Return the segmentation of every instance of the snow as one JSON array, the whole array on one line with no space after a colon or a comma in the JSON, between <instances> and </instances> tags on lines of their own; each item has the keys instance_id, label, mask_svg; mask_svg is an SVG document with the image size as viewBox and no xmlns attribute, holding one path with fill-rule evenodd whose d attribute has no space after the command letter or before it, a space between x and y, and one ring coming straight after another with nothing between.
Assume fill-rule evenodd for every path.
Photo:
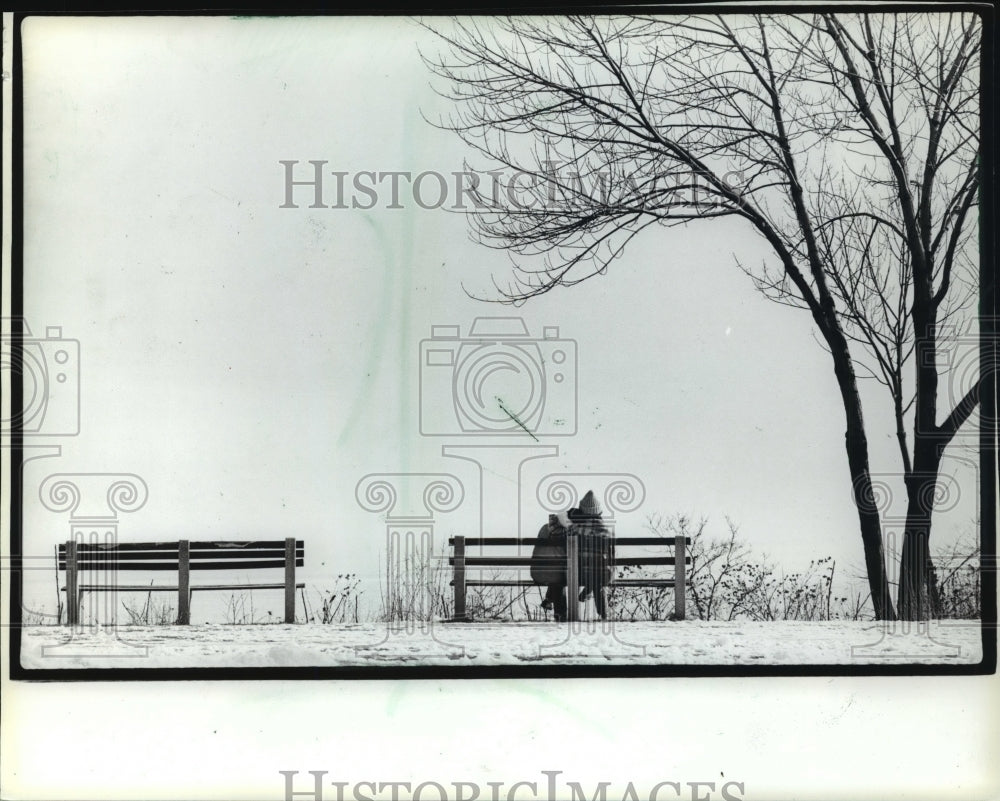
<instances>
[{"instance_id":1,"label":"snow","mask_svg":"<svg viewBox=\"0 0 1000 801\"><path fill-rule=\"evenodd\" d=\"M977 621L934 621L922 624L834 621L723 622L690 620L677 622L580 623L571 628L568 624L495 622L415 624L412 628L391 628L384 624L349 624L145 626L110 628L27 627L23 629L21 663L26 668L302 667L434 665L780 665L975 664L982 659L981 629Z\"/></svg>"}]
</instances>

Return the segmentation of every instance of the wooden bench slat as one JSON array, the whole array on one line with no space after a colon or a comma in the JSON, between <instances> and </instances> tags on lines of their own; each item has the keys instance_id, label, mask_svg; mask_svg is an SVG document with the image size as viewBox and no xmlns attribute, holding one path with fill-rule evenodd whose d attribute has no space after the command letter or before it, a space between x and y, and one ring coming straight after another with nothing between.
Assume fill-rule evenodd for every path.
<instances>
[{"instance_id":1,"label":"wooden bench slat","mask_svg":"<svg viewBox=\"0 0 1000 801\"><path fill-rule=\"evenodd\" d=\"M511 557L489 556L485 557L465 556L465 567L530 567L533 563L530 557ZM667 557L616 557L608 561L613 566L671 565L675 565L675 556ZM565 564L565 558L555 560L539 560L535 563L541 566L557 566ZM454 557L449 557L449 565L454 565ZM685 557L685 563L690 565L690 557Z\"/></svg>"},{"instance_id":2,"label":"wooden bench slat","mask_svg":"<svg viewBox=\"0 0 1000 801\"><path fill-rule=\"evenodd\" d=\"M277 583L279 584L250 584L228 585L193 585L189 588L193 591L200 590L213 590L211 591L232 589L236 590L259 589L285 589L285 584ZM306 585L303 583L295 583L296 589L303 589Z\"/></svg>"},{"instance_id":3,"label":"wooden bench slat","mask_svg":"<svg viewBox=\"0 0 1000 801\"><path fill-rule=\"evenodd\" d=\"M536 541L536 537L527 537L523 538L513 537L496 537L492 538L466 538L466 547L475 546L513 546L518 545L533 546ZM449 546L454 546L454 537L449 538Z\"/></svg>"},{"instance_id":4,"label":"wooden bench slat","mask_svg":"<svg viewBox=\"0 0 1000 801\"><path fill-rule=\"evenodd\" d=\"M163 591L177 592L179 588L175 586L161 585L82 585L77 589L81 591L100 592L112 591L121 592L140 592ZM265 589L284 589L285 584L239 584L237 585L192 585L188 588L192 591L201 590L221 590L232 589L236 590ZM303 589L306 585L302 583L296 583L296 589Z\"/></svg>"},{"instance_id":5,"label":"wooden bench slat","mask_svg":"<svg viewBox=\"0 0 1000 801\"><path fill-rule=\"evenodd\" d=\"M179 550L169 551L161 550L127 551L122 552L109 549L78 551L78 560L115 560L119 561L166 560L177 560L179 556ZM284 549L234 550L190 551L190 557L192 561L214 559L241 558L245 559L256 558L271 558L284 557L285 553ZM296 557L304 557L304 549L299 547L296 551ZM65 555L60 553L59 559L65 562Z\"/></svg>"},{"instance_id":6,"label":"wooden bench slat","mask_svg":"<svg viewBox=\"0 0 1000 801\"><path fill-rule=\"evenodd\" d=\"M77 561L78 570L137 571L178 570L178 561L121 561L110 559L83 558ZM220 570L270 568L284 567L285 563L283 559L268 559L236 561L223 561L191 560L190 570ZM296 567L303 567L305 562L301 556L295 559ZM65 562L59 562L59 570L65 570Z\"/></svg>"},{"instance_id":7,"label":"wooden bench slat","mask_svg":"<svg viewBox=\"0 0 1000 801\"><path fill-rule=\"evenodd\" d=\"M674 579L618 579L612 581L608 586L613 587L617 586L622 587L639 587L643 586L656 587L671 587L675 585Z\"/></svg>"},{"instance_id":8,"label":"wooden bench slat","mask_svg":"<svg viewBox=\"0 0 1000 801\"><path fill-rule=\"evenodd\" d=\"M536 585L532 580L483 580L467 579L465 583L468 586L497 586L518 587L545 586L543 585ZM452 580L451 585L455 584Z\"/></svg>"},{"instance_id":9,"label":"wooden bench slat","mask_svg":"<svg viewBox=\"0 0 1000 801\"><path fill-rule=\"evenodd\" d=\"M115 562L111 560L98 560L81 559L76 562L77 570L101 570L105 569L113 571L178 570L178 560L171 561L125 562ZM59 562L59 570L66 570L65 562Z\"/></svg>"},{"instance_id":10,"label":"wooden bench slat","mask_svg":"<svg viewBox=\"0 0 1000 801\"><path fill-rule=\"evenodd\" d=\"M158 541L156 542L96 543L79 542L77 546L78 553L89 551L106 551L110 550L125 551L141 551L145 550L160 551L178 551L178 541ZM191 551L240 549L246 551L251 551L255 549L280 549L283 553L285 545L284 540L249 541L233 540L220 540L216 541L190 541L190 547ZM296 540L296 548L301 551L304 547L304 540ZM65 555L65 542L59 545L59 555Z\"/></svg>"},{"instance_id":11,"label":"wooden bench slat","mask_svg":"<svg viewBox=\"0 0 1000 801\"><path fill-rule=\"evenodd\" d=\"M125 564L135 562L170 562L176 564L179 558L179 552L173 553L162 551L137 551L121 553L110 551L96 552L90 551L78 556L78 564L90 563L99 564L112 563ZM285 559L285 550L268 549L260 551L214 551L192 552L189 557L192 564L196 562L226 559ZM298 549L295 557L300 560L304 558L304 550ZM59 562L62 569L65 564L65 558L61 556Z\"/></svg>"},{"instance_id":12,"label":"wooden bench slat","mask_svg":"<svg viewBox=\"0 0 1000 801\"><path fill-rule=\"evenodd\" d=\"M278 549L283 551L285 546L284 540L252 541L220 540L216 541L190 541L191 552L200 551L239 549L250 551L257 549ZM296 540L296 549L301 551L304 547L304 540Z\"/></svg>"},{"instance_id":13,"label":"wooden bench slat","mask_svg":"<svg viewBox=\"0 0 1000 801\"><path fill-rule=\"evenodd\" d=\"M647 537L613 537L612 540L615 545L638 546L663 546L673 548L675 547L675 538ZM689 537L685 538L685 545L691 545L691 538Z\"/></svg>"},{"instance_id":14,"label":"wooden bench slat","mask_svg":"<svg viewBox=\"0 0 1000 801\"><path fill-rule=\"evenodd\" d=\"M122 552L135 551L170 551L176 553L178 549L178 541L165 542L121 543L91 543L83 541L77 543L77 553L114 550ZM65 556L66 546L63 542L59 547L59 557Z\"/></svg>"},{"instance_id":15,"label":"wooden bench slat","mask_svg":"<svg viewBox=\"0 0 1000 801\"><path fill-rule=\"evenodd\" d=\"M655 586L672 587L675 583L673 579L660 579L650 578L648 579L615 579L608 583L608 587L620 586L624 587ZM465 583L470 586L546 586L537 584L531 580L513 580L499 579L495 580L479 579L468 579Z\"/></svg>"},{"instance_id":16,"label":"wooden bench slat","mask_svg":"<svg viewBox=\"0 0 1000 801\"><path fill-rule=\"evenodd\" d=\"M513 546L518 545L533 546L537 541L536 537L496 537L492 538L465 538L466 548L476 546L480 547L499 546ZM648 537L609 537L616 546L659 546L673 548L675 544L674 538ZM448 546L454 546L454 537L450 537ZM692 544L689 536L686 540L687 545Z\"/></svg>"},{"instance_id":17,"label":"wooden bench slat","mask_svg":"<svg viewBox=\"0 0 1000 801\"><path fill-rule=\"evenodd\" d=\"M178 586L162 585L110 585L81 585L77 588L79 592L88 591L93 592L112 591L126 592L167 591L178 592ZM60 587L61 591L65 591L66 587Z\"/></svg>"},{"instance_id":18,"label":"wooden bench slat","mask_svg":"<svg viewBox=\"0 0 1000 801\"><path fill-rule=\"evenodd\" d=\"M285 548L247 549L229 548L221 549L202 549L190 548L190 555L192 559L207 559L237 557L256 558L267 556L285 556ZM300 546L296 548L296 555L301 557L304 553L304 547Z\"/></svg>"}]
</instances>

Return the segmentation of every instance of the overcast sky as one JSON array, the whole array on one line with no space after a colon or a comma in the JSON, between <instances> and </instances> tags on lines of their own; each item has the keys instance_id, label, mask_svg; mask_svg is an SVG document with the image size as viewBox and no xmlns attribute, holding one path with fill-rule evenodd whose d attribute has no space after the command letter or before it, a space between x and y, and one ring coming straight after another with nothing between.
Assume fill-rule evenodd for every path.
<instances>
[{"instance_id":1,"label":"overcast sky","mask_svg":"<svg viewBox=\"0 0 1000 801\"><path fill-rule=\"evenodd\" d=\"M435 538L477 531L480 509L475 464L442 455L442 446L478 444L478 437L420 436L420 415L453 413L447 383L420 385L420 344L436 325L459 326L463 338L476 316L522 316L533 339L550 326L576 345L576 375L546 387L544 413L577 423L575 436L507 437L505 445L558 446L558 453L526 464L520 489L513 450L480 447L475 455L484 468L486 534L533 533L546 517L534 490L548 473L633 473L646 488L643 506L618 520L618 535L639 534L646 513L705 515L718 535L728 514L748 541L793 571L822 556L834 556L843 571L863 563L843 444L843 412L829 358L815 341L808 314L766 302L734 264L734 252L750 265L770 257L762 242L735 221L645 231L603 277L540 297L515 310L469 299L511 273L508 257L471 242L462 215L419 207L404 185L399 209L373 209L311 208L311 189L295 188L296 208L285 208L284 161L297 160L296 178L309 178L309 160L325 160L328 172L460 171L469 154L455 137L425 123L449 109L434 93L417 47L435 48L432 36L410 21L387 19L31 19L24 29L25 311L37 338L51 325L80 342L80 435L62 440L63 456L30 463L26 470L25 553L44 555L68 535L68 518L36 503L39 483L51 473L119 472L140 474L149 487L148 503L120 523L121 540L301 537L306 541L305 581L322 588L336 572L360 572L373 599L385 548L385 522L356 501L358 480L371 473L454 473L466 497L455 512L438 516ZM863 386L874 473L901 469L883 388ZM963 486L962 498L934 531L939 543L969 531L976 512L975 472L952 459L945 464ZM55 606L50 574L30 580L31 596ZM510 371L491 376L486 392L502 394Z\"/></svg>"}]
</instances>

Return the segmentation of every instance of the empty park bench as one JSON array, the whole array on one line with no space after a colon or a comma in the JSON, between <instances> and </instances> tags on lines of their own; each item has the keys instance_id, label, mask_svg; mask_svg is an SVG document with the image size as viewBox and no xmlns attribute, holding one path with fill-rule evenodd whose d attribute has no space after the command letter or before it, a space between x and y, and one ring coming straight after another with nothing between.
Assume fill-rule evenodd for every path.
<instances>
[{"instance_id":1,"label":"empty park bench","mask_svg":"<svg viewBox=\"0 0 1000 801\"><path fill-rule=\"evenodd\" d=\"M178 594L178 624L189 625L191 595L193 591L222 590L284 589L284 623L294 623L295 605L295 590L305 586L295 582L296 568L304 566L304 541L291 538L270 541L193 541L125 543L85 543L72 540L58 546L58 567L66 573L67 625L77 625L84 592L132 592L172 591ZM284 569L284 580L278 583L230 584L191 584L190 571ZM176 585L124 585L117 582L119 571L176 571L178 578ZM81 581L82 576L92 577L88 584ZM95 582L94 577L104 576L103 583Z\"/></svg>"},{"instance_id":2,"label":"empty park bench","mask_svg":"<svg viewBox=\"0 0 1000 801\"><path fill-rule=\"evenodd\" d=\"M684 619L686 567L690 562L686 546L690 545L690 537L678 536L672 538L652 537L610 537L612 577L608 587L674 587L674 619ZM532 563L530 552L536 541L536 537L519 537L469 538L458 536L448 539L453 552L448 563L453 567L454 620L467 620L466 593L468 587L498 586L509 587L539 586L531 579L469 577L470 569L492 568L520 572L528 572ZM579 619L579 538L570 534L566 539L566 569L568 601L567 622L573 622ZM619 578L614 567L674 566L670 578ZM659 548L670 555L649 555L621 556L618 550L633 547ZM517 547L516 556L509 551L511 547ZM478 549L471 555L469 548Z\"/></svg>"}]
</instances>

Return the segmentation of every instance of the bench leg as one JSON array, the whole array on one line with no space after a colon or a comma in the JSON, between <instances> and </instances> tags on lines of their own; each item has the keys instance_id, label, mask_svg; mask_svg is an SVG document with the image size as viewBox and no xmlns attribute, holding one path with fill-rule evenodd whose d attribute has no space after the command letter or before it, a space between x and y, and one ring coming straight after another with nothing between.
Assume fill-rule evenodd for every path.
<instances>
[{"instance_id":1,"label":"bench leg","mask_svg":"<svg viewBox=\"0 0 1000 801\"><path fill-rule=\"evenodd\" d=\"M579 612L580 604L579 600L580 588L579 563L579 537L572 535L566 537L567 552L567 622L576 622L580 619Z\"/></svg>"},{"instance_id":2,"label":"bench leg","mask_svg":"<svg viewBox=\"0 0 1000 801\"><path fill-rule=\"evenodd\" d=\"M178 544L178 552L179 556L178 563L179 576L178 585L178 611L177 624L182 625L190 625L190 619L190 544L188 540L180 540Z\"/></svg>"},{"instance_id":3,"label":"bench leg","mask_svg":"<svg viewBox=\"0 0 1000 801\"><path fill-rule=\"evenodd\" d=\"M466 608L466 577L465 554L465 536L455 536L454 541L454 570L453 574L454 594L454 604L453 619L463 621L467 619Z\"/></svg>"},{"instance_id":4,"label":"bench leg","mask_svg":"<svg viewBox=\"0 0 1000 801\"><path fill-rule=\"evenodd\" d=\"M77 626L79 622L80 599L78 592L77 544L75 538L66 542L66 590L67 612L67 626Z\"/></svg>"},{"instance_id":5,"label":"bench leg","mask_svg":"<svg viewBox=\"0 0 1000 801\"><path fill-rule=\"evenodd\" d=\"M674 603L675 607L674 614L676 620L685 620L686 576L686 553L684 536L676 536L675 541L674 554L675 560Z\"/></svg>"},{"instance_id":6,"label":"bench leg","mask_svg":"<svg viewBox=\"0 0 1000 801\"><path fill-rule=\"evenodd\" d=\"M296 541L294 537L285 539L285 567L284 622L292 625L295 621L295 588L296 582L295 578L296 564Z\"/></svg>"}]
</instances>

